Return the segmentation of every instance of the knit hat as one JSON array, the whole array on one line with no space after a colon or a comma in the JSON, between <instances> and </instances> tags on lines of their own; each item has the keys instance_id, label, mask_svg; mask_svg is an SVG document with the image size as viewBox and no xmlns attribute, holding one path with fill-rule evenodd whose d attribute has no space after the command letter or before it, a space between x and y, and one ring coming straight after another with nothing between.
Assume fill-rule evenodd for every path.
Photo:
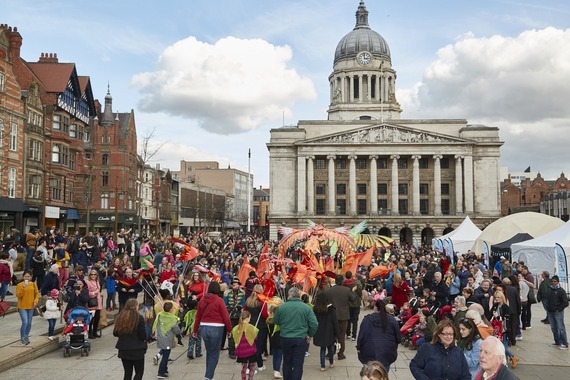
<instances>
[{"instance_id":1,"label":"knit hat","mask_svg":"<svg viewBox=\"0 0 570 380\"><path fill-rule=\"evenodd\" d=\"M50 292L50 297L53 298L58 298L59 294L60 293L58 289L52 289Z\"/></svg>"},{"instance_id":2,"label":"knit hat","mask_svg":"<svg viewBox=\"0 0 570 380\"><path fill-rule=\"evenodd\" d=\"M555 281L559 282L559 277L556 275L554 275L551 279L551 281Z\"/></svg>"}]
</instances>

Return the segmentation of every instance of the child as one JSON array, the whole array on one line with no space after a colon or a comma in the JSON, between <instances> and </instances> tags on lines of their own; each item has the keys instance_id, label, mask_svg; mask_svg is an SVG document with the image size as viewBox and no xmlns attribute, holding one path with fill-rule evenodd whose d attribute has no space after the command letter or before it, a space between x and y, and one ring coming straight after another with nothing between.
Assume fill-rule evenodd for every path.
<instances>
[{"instance_id":1,"label":"child","mask_svg":"<svg viewBox=\"0 0 570 380\"><path fill-rule=\"evenodd\" d=\"M280 370L281 365L282 361L282 354L280 333L280 329L279 325L273 323L273 319L277 306L271 305L268 309L268 313L269 315L266 321L268 327L268 331L270 338L270 346L272 353L273 361L274 379L281 379L282 377Z\"/></svg>"},{"instance_id":2,"label":"child","mask_svg":"<svg viewBox=\"0 0 570 380\"><path fill-rule=\"evenodd\" d=\"M409 302L405 302L402 307L399 315L399 319L404 323L412 316L412 311L410 308L410 304Z\"/></svg>"},{"instance_id":3,"label":"child","mask_svg":"<svg viewBox=\"0 0 570 380\"><path fill-rule=\"evenodd\" d=\"M195 338L192 333L196 316L198 301L191 299L187 301L187 306L188 310L185 315L184 319L184 323L185 327L184 332L185 334L189 335L189 339L187 353L187 358L191 360L194 359L194 346L195 348L195 357L198 358L202 356L201 351L201 337L199 333Z\"/></svg>"},{"instance_id":4,"label":"child","mask_svg":"<svg viewBox=\"0 0 570 380\"><path fill-rule=\"evenodd\" d=\"M107 297L106 302L106 310L111 311L118 308L116 304L115 298L116 292L116 280L115 271L113 268L109 268L107 273L106 282Z\"/></svg>"},{"instance_id":5,"label":"child","mask_svg":"<svg viewBox=\"0 0 570 380\"><path fill-rule=\"evenodd\" d=\"M243 380L247 378L251 380L253 379L257 362L257 354L256 341L259 329L249 323L252 315L247 311L242 311L238 324L233 328L232 333L233 339L237 343L235 354L237 358L237 362L242 363L241 378Z\"/></svg>"},{"instance_id":6,"label":"child","mask_svg":"<svg viewBox=\"0 0 570 380\"><path fill-rule=\"evenodd\" d=\"M51 341L55 339L54 334L54 329L56 324L57 318L61 317L61 310L59 300L59 289L52 289L46 302L46 310L44 313L44 317L48 322L48 339Z\"/></svg>"},{"instance_id":7,"label":"child","mask_svg":"<svg viewBox=\"0 0 570 380\"><path fill-rule=\"evenodd\" d=\"M364 366L360 372L361 380L388 380L389 378L387 373L384 367L380 362L376 361L371 361L364 365Z\"/></svg>"},{"instance_id":8,"label":"child","mask_svg":"<svg viewBox=\"0 0 570 380\"><path fill-rule=\"evenodd\" d=\"M168 377L168 361L172 347L175 346L175 336L181 333L179 326L179 318L171 313L173 306L172 302L164 302L163 309L157 316L153 325L153 331L156 335L157 342L157 346L160 350L161 361L159 365L157 378L162 379Z\"/></svg>"},{"instance_id":9,"label":"child","mask_svg":"<svg viewBox=\"0 0 570 380\"><path fill-rule=\"evenodd\" d=\"M410 347L411 351L417 349L417 340L424 337L428 331L427 322L427 316L429 312L422 310L418 311L419 318L418 322L414 328L414 333L412 337L412 344Z\"/></svg>"}]
</instances>

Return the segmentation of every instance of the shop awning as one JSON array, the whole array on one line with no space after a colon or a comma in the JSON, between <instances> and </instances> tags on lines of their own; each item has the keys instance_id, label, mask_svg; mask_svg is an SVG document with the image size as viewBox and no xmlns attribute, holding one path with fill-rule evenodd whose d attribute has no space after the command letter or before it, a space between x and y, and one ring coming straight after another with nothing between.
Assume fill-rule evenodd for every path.
<instances>
[{"instance_id":1,"label":"shop awning","mask_svg":"<svg viewBox=\"0 0 570 380\"><path fill-rule=\"evenodd\" d=\"M0 197L0 211L17 212L23 212L24 210L24 206L23 202L19 199L3 197Z\"/></svg>"},{"instance_id":2,"label":"shop awning","mask_svg":"<svg viewBox=\"0 0 570 380\"><path fill-rule=\"evenodd\" d=\"M68 208L67 211L67 219L70 220L79 220L80 218L79 214L77 209L73 208Z\"/></svg>"}]
</instances>

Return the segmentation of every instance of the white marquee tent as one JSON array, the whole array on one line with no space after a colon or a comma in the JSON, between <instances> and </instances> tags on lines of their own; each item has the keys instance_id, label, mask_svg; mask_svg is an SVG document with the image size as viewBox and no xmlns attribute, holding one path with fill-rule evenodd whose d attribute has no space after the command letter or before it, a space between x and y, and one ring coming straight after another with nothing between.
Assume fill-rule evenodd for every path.
<instances>
[{"instance_id":1,"label":"white marquee tent","mask_svg":"<svg viewBox=\"0 0 570 380\"><path fill-rule=\"evenodd\" d=\"M479 236L476 241L473 249L479 254L485 251L485 243L489 248L494 244L500 243L510 238L518 233L527 233L537 238L546 234L558 228L564 224L563 220L548 215L535 212L523 212L506 216L499 219L487 226L483 232Z\"/></svg>"},{"instance_id":2,"label":"white marquee tent","mask_svg":"<svg viewBox=\"0 0 570 380\"><path fill-rule=\"evenodd\" d=\"M567 258L570 254L570 222L566 222L564 225L548 233L537 238L518 243L512 244L511 248L512 252L512 259L517 262L522 260L529 268L530 272L536 275L548 270L551 275L558 272L556 263L557 255L554 245L559 244L565 252Z\"/></svg>"},{"instance_id":3,"label":"white marquee tent","mask_svg":"<svg viewBox=\"0 0 570 380\"><path fill-rule=\"evenodd\" d=\"M447 234L437 238L433 239L432 244L437 248L448 247L445 243L446 240L452 243L453 250L459 254L463 254L472 248L476 240L482 232L472 221L468 215L457 228Z\"/></svg>"}]
</instances>

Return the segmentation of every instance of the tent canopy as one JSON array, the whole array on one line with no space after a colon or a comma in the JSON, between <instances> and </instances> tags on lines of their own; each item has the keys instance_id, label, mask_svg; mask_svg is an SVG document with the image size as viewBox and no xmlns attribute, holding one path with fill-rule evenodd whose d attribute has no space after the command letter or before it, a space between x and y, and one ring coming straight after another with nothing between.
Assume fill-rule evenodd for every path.
<instances>
[{"instance_id":1,"label":"tent canopy","mask_svg":"<svg viewBox=\"0 0 570 380\"><path fill-rule=\"evenodd\" d=\"M504 241L519 233L527 233L533 236L538 237L550 232L565 224L562 220L548 215L532 212L524 212L511 215L501 218L487 226L477 239L474 248L475 252L479 254L484 252L483 246L485 241L490 246Z\"/></svg>"},{"instance_id":2,"label":"tent canopy","mask_svg":"<svg viewBox=\"0 0 570 380\"><path fill-rule=\"evenodd\" d=\"M510 259L511 253L511 248L512 244L517 243L524 241L530 240L534 237L526 233L518 233L509 239L505 241L491 246L491 256L497 258L501 256L505 256L505 257Z\"/></svg>"},{"instance_id":3,"label":"tent canopy","mask_svg":"<svg viewBox=\"0 0 570 380\"><path fill-rule=\"evenodd\" d=\"M560 227L540 237L522 242L516 243L511 246L512 252L512 257L513 261L523 261L528 267L530 272L534 274L539 274L546 270L551 274L555 273L556 269L556 261L555 244L558 243L564 250L566 255L570 254L570 222L566 222Z\"/></svg>"},{"instance_id":4,"label":"tent canopy","mask_svg":"<svg viewBox=\"0 0 570 380\"><path fill-rule=\"evenodd\" d=\"M433 243L435 247L443 247L443 241L448 240L452 242L453 250L459 254L465 253L472 248L477 238L482 232L472 221L467 215L462 223L455 229L447 234L435 239Z\"/></svg>"}]
</instances>

